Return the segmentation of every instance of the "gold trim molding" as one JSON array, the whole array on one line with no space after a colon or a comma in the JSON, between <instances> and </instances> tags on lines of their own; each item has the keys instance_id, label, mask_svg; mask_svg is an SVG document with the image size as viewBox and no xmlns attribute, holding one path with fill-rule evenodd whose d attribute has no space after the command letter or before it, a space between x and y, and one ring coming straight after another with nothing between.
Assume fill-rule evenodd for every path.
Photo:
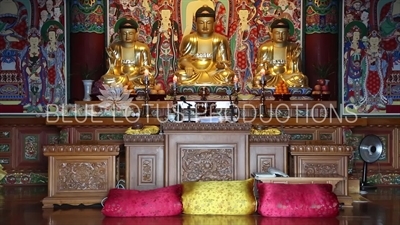
<instances>
[{"instance_id":1,"label":"gold trim molding","mask_svg":"<svg viewBox=\"0 0 400 225\"><path fill-rule=\"evenodd\" d=\"M131 135L125 134L123 138L125 143L128 142L151 142L149 143L156 142L164 142L164 135Z\"/></svg>"},{"instance_id":2,"label":"gold trim molding","mask_svg":"<svg viewBox=\"0 0 400 225\"><path fill-rule=\"evenodd\" d=\"M115 153L111 155L118 155L120 150L120 146L118 145L45 145L47 146L43 146L43 153L45 156L58 154L56 155L89 155L91 154L96 155L100 155L103 153L109 155L111 154L109 153Z\"/></svg>"},{"instance_id":3,"label":"gold trim molding","mask_svg":"<svg viewBox=\"0 0 400 225\"><path fill-rule=\"evenodd\" d=\"M290 145L290 153L293 155L302 154L300 155L310 154L321 153L324 155L330 155L328 154L336 155L340 154L351 155L353 150L353 146L343 145L337 145L334 144L330 145Z\"/></svg>"}]
</instances>

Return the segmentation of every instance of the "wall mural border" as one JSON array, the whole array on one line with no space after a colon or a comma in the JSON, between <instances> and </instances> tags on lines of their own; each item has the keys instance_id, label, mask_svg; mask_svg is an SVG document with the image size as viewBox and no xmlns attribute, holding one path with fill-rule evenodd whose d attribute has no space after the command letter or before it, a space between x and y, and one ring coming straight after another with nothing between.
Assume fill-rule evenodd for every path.
<instances>
[{"instance_id":1,"label":"wall mural border","mask_svg":"<svg viewBox=\"0 0 400 225\"><path fill-rule=\"evenodd\" d=\"M342 32L341 41L342 69L341 84L343 89L341 98L343 115L372 116L398 116L400 112L400 22L399 18L400 12L400 0L360 0L356 1L346 0L342 4Z\"/></svg>"},{"instance_id":2,"label":"wall mural border","mask_svg":"<svg viewBox=\"0 0 400 225\"><path fill-rule=\"evenodd\" d=\"M0 39L0 57L1 61L0 70L0 115L40 115L55 107L49 107L52 105L62 105L67 103L67 62L68 58L66 54L67 44L67 30L66 26L67 18L67 5L65 0L37 0L33 1L25 0L2 0L0 3L2 9L0 17L8 16L9 20L2 20L0 23L1 34Z\"/></svg>"},{"instance_id":3,"label":"wall mural border","mask_svg":"<svg viewBox=\"0 0 400 225\"><path fill-rule=\"evenodd\" d=\"M215 0L202 1L196 0L145 0L141 1L119 0L109 0L106 9L107 17L106 46L118 37L113 27L122 16L133 17L139 24L139 40L149 45L153 58L153 64L155 68L156 83L160 83L164 90L169 90L177 64L180 42L184 34L190 33L190 26L186 26L186 22L190 16L185 16L207 2L214 5L216 12L216 24L215 31L229 37L233 59L232 67L239 77L240 86L249 88L241 90L246 91L250 89L255 69L255 61L258 47L269 39L269 26L275 18L285 18L292 22L291 39L304 46L304 32L301 33L303 17L303 5L301 0ZM167 18L163 19L163 13Z\"/></svg>"}]
</instances>

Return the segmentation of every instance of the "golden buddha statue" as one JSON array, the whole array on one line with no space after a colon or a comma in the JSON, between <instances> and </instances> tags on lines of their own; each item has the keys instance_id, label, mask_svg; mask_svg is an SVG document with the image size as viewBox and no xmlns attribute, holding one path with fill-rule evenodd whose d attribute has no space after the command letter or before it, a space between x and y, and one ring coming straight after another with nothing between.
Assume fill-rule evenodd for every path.
<instances>
[{"instance_id":1,"label":"golden buddha statue","mask_svg":"<svg viewBox=\"0 0 400 225\"><path fill-rule=\"evenodd\" d=\"M213 9L205 5L197 10L195 14L196 22L196 32L184 36L180 46L180 58L178 64L178 69L176 73L179 85L212 85L216 86L233 85L234 72L231 68L231 53L228 41L226 37L214 32L215 12Z\"/></svg>"},{"instance_id":2,"label":"golden buddha statue","mask_svg":"<svg viewBox=\"0 0 400 225\"><path fill-rule=\"evenodd\" d=\"M288 41L289 33L289 25L287 21L283 19L276 19L271 25L271 34L272 40L266 42L259 47L257 55L257 67L255 77L252 84L256 87L261 87L260 82L262 80L262 76L265 75L265 87L275 87L280 81L284 81L288 87L308 87L308 78L300 70L301 61L300 60L301 48L299 44Z\"/></svg>"},{"instance_id":3,"label":"golden buddha statue","mask_svg":"<svg viewBox=\"0 0 400 225\"><path fill-rule=\"evenodd\" d=\"M132 19L122 18L118 26L119 37L119 41L114 42L105 49L109 57L109 68L106 74L101 77L102 82L109 85L112 83L120 83L124 85L130 84L135 88L144 88L146 79L147 79L150 88L154 85L154 76L150 73L151 67L151 56L149 48L146 44L137 41L137 32L138 26L137 22Z\"/></svg>"}]
</instances>

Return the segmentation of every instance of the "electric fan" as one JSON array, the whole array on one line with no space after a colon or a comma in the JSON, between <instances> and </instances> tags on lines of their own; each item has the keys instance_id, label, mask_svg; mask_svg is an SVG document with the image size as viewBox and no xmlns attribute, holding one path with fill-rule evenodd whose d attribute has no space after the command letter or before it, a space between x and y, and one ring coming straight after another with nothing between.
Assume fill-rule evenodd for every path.
<instances>
[{"instance_id":1,"label":"electric fan","mask_svg":"<svg viewBox=\"0 0 400 225\"><path fill-rule=\"evenodd\" d=\"M364 162L363 167L363 171L361 185L360 187L361 191L371 190L372 189L376 189L376 187L371 185L367 183L367 165L368 163L372 163L377 161L381 155L383 150L383 144L381 140L378 136L374 135L366 135L361 141L359 145L359 154L361 158Z\"/></svg>"}]
</instances>

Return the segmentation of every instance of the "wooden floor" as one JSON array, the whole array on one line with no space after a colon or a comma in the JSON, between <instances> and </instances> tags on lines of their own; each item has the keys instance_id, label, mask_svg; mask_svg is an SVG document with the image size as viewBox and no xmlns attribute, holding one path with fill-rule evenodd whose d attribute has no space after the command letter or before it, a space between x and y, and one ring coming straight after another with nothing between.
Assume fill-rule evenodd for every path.
<instances>
[{"instance_id":1,"label":"wooden floor","mask_svg":"<svg viewBox=\"0 0 400 225\"><path fill-rule=\"evenodd\" d=\"M40 186L28 187L0 187L0 225L7 225L99 225L133 225L135 224L144 225L229 225L316 225L395 225L400 224L400 187L383 187L364 196L369 200L369 202L359 203L354 203L354 207L343 209L337 218L311 218L307 219L295 218L265 218L257 215L247 216L195 216L185 215L174 217L130 218L105 218L101 213L101 208L99 207L49 209L43 210L41 207L41 200L45 197L47 192L46 187Z\"/></svg>"}]
</instances>

